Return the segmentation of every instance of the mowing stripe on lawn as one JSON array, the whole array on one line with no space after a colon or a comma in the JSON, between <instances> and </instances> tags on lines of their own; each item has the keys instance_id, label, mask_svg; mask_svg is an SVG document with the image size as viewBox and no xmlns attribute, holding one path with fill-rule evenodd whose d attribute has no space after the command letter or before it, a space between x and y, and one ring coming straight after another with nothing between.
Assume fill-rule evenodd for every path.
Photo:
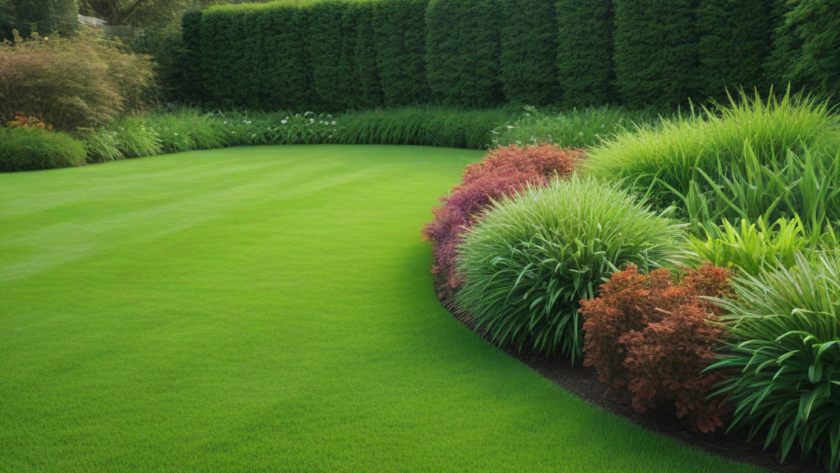
<instances>
[{"instance_id":1,"label":"mowing stripe on lawn","mask_svg":"<svg viewBox=\"0 0 840 473\"><path fill-rule=\"evenodd\" d=\"M437 198L458 181L464 166L481 158L482 152L420 147L315 145L229 149L186 153L60 170L0 175L0 471L43 472L134 471L592 471L747 472L755 469L730 463L652 433L580 401L474 335L440 307L432 288L429 244L420 241L420 230Z\"/></svg>"}]
</instances>

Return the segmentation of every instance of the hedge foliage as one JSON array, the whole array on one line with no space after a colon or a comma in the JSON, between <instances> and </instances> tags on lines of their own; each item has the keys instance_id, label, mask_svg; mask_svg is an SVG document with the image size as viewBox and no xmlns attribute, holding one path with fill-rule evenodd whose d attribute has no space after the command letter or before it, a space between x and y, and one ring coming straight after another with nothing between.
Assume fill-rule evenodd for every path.
<instances>
[{"instance_id":1,"label":"hedge foliage","mask_svg":"<svg viewBox=\"0 0 840 473\"><path fill-rule=\"evenodd\" d=\"M702 74L700 86L705 95L721 100L726 99L726 89L732 91L742 88L748 90L758 86L763 92L766 87L763 75L763 64L772 46L772 4L764 0L702 0L697 13L698 30L700 35L699 50L699 57Z\"/></svg>"},{"instance_id":2,"label":"hedge foliage","mask_svg":"<svg viewBox=\"0 0 840 473\"><path fill-rule=\"evenodd\" d=\"M614 51L613 40L614 29L612 0L592 0L585 2L574 0L557 0L557 11L559 38L557 59L558 77L563 93L563 105L571 107L587 107L593 105L611 104L617 102L617 95L615 87Z\"/></svg>"},{"instance_id":3,"label":"hedge foliage","mask_svg":"<svg viewBox=\"0 0 840 473\"><path fill-rule=\"evenodd\" d=\"M556 62L558 44L557 23L554 3L542 0L508 0L501 3L504 20L504 25L501 30L500 77L505 97L508 101L534 105L545 105L558 103L561 95Z\"/></svg>"},{"instance_id":4,"label":"hedge foliage","mask_svg":"<svg viewBox=\"0 0 840 473\"><path fill-rule=\"evenodd\" d=\"M78 0L0 0L0 40L13 40L13 30L17 29L22 37L29 37L32 32L37 32L45 37L57 32L65 35L76 28L77 23L77 15L79 11Z\"/></svg>"},{"instance_id":5,"label":"hedge foliage","mask_svg":"<svg viewBox=\"0 0 840 473\"><path fill-rule=\"evenodd\" d=\"M696 0L615 0L615 58L618 83L624 103L632 107L640 108L651 105L664 108L684 104L688 98L699 99L700 82L699 78L698 37L695 19Z\"/></svg>"},{"instance_id":6,"label":"hedge foliage","mask_svg":"<svg viewBox=\"0 0 840 473\"><path fill-rule=\"evenodd\" d=\"M429 103L431 94L426 78L425 51L426 30L425 25L425 15L429 0L392 0L375 3L372 22L375 35L376 63L379 69L379 76L385 103L388 107Z\"/></svg>"},{"instance_id":7,"label":"hedge foliage","mask_svg":"<svg viewBox=\"0 0 840 473\"><path fill-rule=\"evenodd\" d=\"M272 3L218 6L184 15L182 27L186 52L182 76L196 85L185 89L185 98L218 106L242 106L265 109L338 111L429 104L466 108L488 108L507 103L584 107L623 103L631 108L671 108L726 97L726 89L784 89L789 81L795 91L805 86L827 96L840 90L840 56L835 54L840 42L836 33L840 5L811 0L790 3L785 0L595 0L584 2L557 0L281 0Z\"/></svg>"},{"instance_id":8,"label":"hedge foliage","mask_svg":"<svg viewBox=\"0 0 840 473\"><path fill-rule=\"evenodd\" d=\"M501 104L504 100L500 78L501 64L500 60L501 44L500 30L502 25L500 12L501 0L476 0L468 2L460 0L431 0L426 15L427 35L427 77L435 100L445 105L471 107L489 107Z\"/></svg>"}]
</instances>

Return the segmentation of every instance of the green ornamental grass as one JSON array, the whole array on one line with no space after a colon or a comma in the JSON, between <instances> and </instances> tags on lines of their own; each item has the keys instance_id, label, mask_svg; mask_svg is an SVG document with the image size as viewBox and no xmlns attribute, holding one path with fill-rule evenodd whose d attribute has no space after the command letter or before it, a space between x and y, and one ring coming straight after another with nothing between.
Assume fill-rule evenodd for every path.
<instances>
[{"instance_id":1,"label":"green ornamental grass","mask_svg":"<svg viewBox=\"0 0 840 473\"><path fill-rule=\"evenodd\" d=\"M0 127L0 172L39 170L83 165L86 159L85 144L62 132L20 127L16 128L10 128Z\"/></svg>"},{"instance_id":2,"label":"green ornamental grass","mask_svg":"<svg viewBox=\"0 0 840 473\"><path fill-rule=\"evenodd\" d=\"M461 307L476 316L479 329L485 330L496 343L517 345L520 349L549 354L559 352L575 361L581 356L582 339L577 309L579 300L595 297L602 282L629 263L648 269L672 265L680 259L677 241L682 237L682 226L653 212L643 203L625 193L615 185L589 178L574 177L565 181L558 181L546 188L529 189L514 197L502 199L466 236L460 248L459 267L467 280L457 299Z\"/></svg>"},{"instance_id":3,"label":"green ornamental grass","mask_svg":"<svg viewBox=\"0 0 840 473\"><path fill-rule=\"evenodd\" d=\"M840 258L835 254L823 254L814 263L802 254L796 254L794 266L789 269L763 270L756 276L746 274L732 282L736 298L718 303L729 313L722 319L734 342L722 352L722 360L709 369L725 369L733 373L717 392L730 395L730 404L734 406L733 421L729 430L748 428L750 438L765 436L765 448L777 444L782 461L789 455L793 446L797 445L803 454L814 453L831 473L840 470L840 307Z\"/></svg>"}]
</instances>

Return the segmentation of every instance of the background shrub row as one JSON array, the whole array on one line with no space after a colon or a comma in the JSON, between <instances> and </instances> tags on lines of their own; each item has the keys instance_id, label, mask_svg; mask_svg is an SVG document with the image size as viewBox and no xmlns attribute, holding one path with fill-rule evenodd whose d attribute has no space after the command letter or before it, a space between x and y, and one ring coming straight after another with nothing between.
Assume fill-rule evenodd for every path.
<instances>
[{"instance_id":1,"label":"background shrub row","mask_svg":"<svg viewBox=\"0 0 840 473\"><path fill-rule=\"evenodd\" d=\"M632 107L671 107L708 98L724 99L726 88L768 89L771 84L805 86L818 93L836 93L840 84L840 58L835 53L840 39L826 32L837 31L830 8L815 0L804 0L791 7L785 0L734 2L730 0L594 0L590 2L522 0L348 0L284 0L277 3L221 6L183 16L184 43L189 53L183 67L192 87L189 98L225 106L328 111L430 103L462 107L490 107L509 102L582 106L623 103Z\"/></svg>"}]
</instances>

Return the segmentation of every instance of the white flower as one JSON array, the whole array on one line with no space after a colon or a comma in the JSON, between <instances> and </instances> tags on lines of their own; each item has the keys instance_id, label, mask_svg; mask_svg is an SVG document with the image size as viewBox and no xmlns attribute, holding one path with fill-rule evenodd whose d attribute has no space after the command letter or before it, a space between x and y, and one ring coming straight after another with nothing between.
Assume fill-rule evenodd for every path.
<instances>
[{"instance_id":1,"label":"white flower","mask_svg":"<svg viewBox=\"0 0 840 473\"><path fill-rule=\"evenodd\" d=\"M508 129L512 129L515 127L513 126L508 125L507 127Z\"/></svg>"},{"instance_id":2,"label":"white flower","mask_svg":"<svg viewBox=\"0 0 840 473\"><path fill-rule=\"evenodd\" d=\"M175 136L178 136L178 133L174 133Z\"/></svg>"},{"instance_id":3,"label":"white flower","mask_svg":"<svg viewBox=\"0 0 840 473\"><path fill-rule=\"evenodd\" d=\"M327 118L333 118L331 114L329 114L328 113Z\"/></svg>"},{"instance_id":4,"label":"white flower","mask_svg":"<svg viewBox=\"0 0 840 473\"><path fill-rule=\"evenodd\" d=\"M281 121L282 124L286 124L288 121L289 120L285 120L285 119Z\"/></svg>"},{"instance_id":5,"label":"white flower","mask_svg":"<svg viewBox=\"0 0 840 473\"><path fill-rule=\"evenodd\" d=\"M314 123L314 119L310 119L310 123Z\"/></svg>"},{"instance_id":6,"label":"white flower","mask_svg":"<svg viewBox=\"0 0 840 473\"><path fill-rule=\"evenodd\" d=\"M333 125L336 125L336 121L332 121L331 124L331 125L335 126Z\"/></svg>"},{"instance_id":7,"label":"white flower","mask_svg":"<svg viewBox=\"0 0 840 473\"><path fill-rule=\"evenodd\" d=\"M225 120L224 123L225 124L228 122Z\"/></svg>"}]
</instances>

